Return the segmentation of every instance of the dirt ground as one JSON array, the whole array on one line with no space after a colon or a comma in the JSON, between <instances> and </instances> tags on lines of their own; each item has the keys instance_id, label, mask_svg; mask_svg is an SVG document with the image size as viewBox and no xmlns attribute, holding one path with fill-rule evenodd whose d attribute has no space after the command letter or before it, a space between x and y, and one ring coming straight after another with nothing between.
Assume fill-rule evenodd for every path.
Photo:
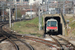
<instances>
[{"instance_id":1,"label":"dirt ground","mask_svg":"<svg viewBox=\"0 0 75 50\"><path fill-rule=\"evenodd\" d=\"M15 49L12 44L8 41L4 41L0 43L0 50L15 50Z\"/></svg>"},{"instance_id":2,"label":"dirt ground","mask_svg":"<svg viewBox=\"0 0 75 50\"><path fill-rule=\"evenodd\" d=\"M52 49L48 46L44 45L44 44L33 41L25 39L20 39L26 42L32 46L35 50L50 50ZM0 43L0 50L15 50L14 45L13 47L13 43L12 45L9 41L4 41ZM22 43L18 41L15 40L14 42L18 45L20 50L29 50L29 48Z\"/></svg>"},{"instance_id":3,"label":"dirt ground","mask_svg":"<svg viewBox=\"0 0 75 50\"><path fill-rule=\"evenodd\" d=\"M32 46L34 46L32 47L36 50L50 50L52 49L44 44L33 41L29 40L26 40L26 42L27 42Z\"/></svg>"}]
</instances>

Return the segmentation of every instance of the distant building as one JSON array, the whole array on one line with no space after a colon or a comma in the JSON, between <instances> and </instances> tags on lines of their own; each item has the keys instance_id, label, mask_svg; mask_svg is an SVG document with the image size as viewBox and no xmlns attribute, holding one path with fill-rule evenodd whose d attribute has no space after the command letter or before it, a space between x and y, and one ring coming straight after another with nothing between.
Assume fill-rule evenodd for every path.
<instances>
[{"instance_id":1,"label":"distant building","mask_svg":"<svg viewBox=\"0 0 75 50\"><path fill-rule=\"evenodd\" d=\"M36 13L34 9L27 9L25 13L25 15L27 15L32 16L30 15L35 16L36 14Z\"/></svg>"},{"instance_id":2,"label":"distant building","mask_svg":"<svg viewBox=\"0 0 75 50\"><path fill-rule=\"evenodd\" d=\"M11 1L16 4L19 5L23 5L27 4L32 5L35 3L42 4L42 0L7 0L5 1L11 2Z\"/></svg>"},{"instance_id":3,"label":"distant building","mask_svg":"<svg viewBox=\"0 0 75 50\"><path fill-rule=\"evenodd\" d=\"M74 15L75 13L75 4L74 6Z\"/></svg>"},{"instance_id":4,"label":"distant building","mask_svg":"<svg viewBox=\"0 0 75 50\"><path fill-rule=\"evenodd\" d=\"M1 1L7 1L5 0L0 0Z\"/></svg>"},{"instance_id":5,"label":"distant building","mask_svg":"<svg viewBox=\"0 0 75 50\"><path fill-rule=\"evenodd\" d=\"M33 4L32 5L35 3L42 4L42 0L29 0L29 5Z\"/></svg>"}]
</instances>

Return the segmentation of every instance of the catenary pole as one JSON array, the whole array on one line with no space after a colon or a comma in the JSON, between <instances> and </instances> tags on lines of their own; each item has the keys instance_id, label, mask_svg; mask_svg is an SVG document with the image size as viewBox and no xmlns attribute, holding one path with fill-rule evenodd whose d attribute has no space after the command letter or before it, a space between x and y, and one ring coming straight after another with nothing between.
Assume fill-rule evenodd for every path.
<instances>
[{"instance_id":1,"label":"catenary pole","mask_svg":"<svg viewBox=\"0 0 75 50\"><path fill-rule=\"evenodd\" d=\"M11 7L9 7L9 26L11 29Z\"/></svg>"},{"instance_id":2,"label":"catenary pole","mask_svg":"<svg viewBox=\"0 0 75 50\"><path fill-rule=\"evenodd\" d=\"M15 4L15 10L16 18L15 18L17 21L17 5L16 0L14 0Z\"/></svg>"},{"instance_id":3,"label":"catenary pole","mask_svg":"<svg viewBox=\"0 0 75 50\"><path fill-rule=\"evenodd\" d=\"M31 13L31 20L32 18L32 4L30 5Z\"/></svg>"},{"instance_id":4,"label":"catenary pole","mask_svg":"<svg viewBox=\"0 0 75 50\"><path fill-rule=\"evenodd\" d=\"M16 21L17 19L17 4L15 4L16 10Z\"/></svg>"},{"instance_id":5,"label":"catenary pole","mask_svg":"<svg viewBox=\"0 0 75 50\"><path fill-rule=\"evenodd\" d=\"M1 3L2 11L2 21L4 21L4 2Z\"/></svg>"},{"instance_id":6,"label":"catenary pole","mask_svg":"<svg viewBox=\"0 0 75 50\"><path fill-rule=\"evenodd\" d=\"M40 25L41 27L40 18L40 5L39 8L39 30L41 30Z\"/></svg>"},{"instance_id":7,"label":"catenary pole","mask_svg":"<svg viewBox=\"0 0 75 50\"><path fill-rule=\"evenodd\" d=\"M39 6L39 13L38 11L39 15L39 30L43 29L42 28L41 20L42 21L40 14L40 7L42 6Z\"/></svg>"},{"instance_id":8,"label":"catenary pole","mask_svg":"<svg viewBox=\"0 0 75 50\"><path fill-rule=\"evenodd\" d=\"M4 4L3 7L3 16L2 21L4 21Z\"/></svg>"},{"instance_id":9,"label":"catenary pole","mask_svg":"<svg viewBox=\"0 0 75 50\"><path fill-rule=\"evenodd\" d=\"M63 16L65 13L65 1L63 1Z\"/></svg>"}]
</instances>

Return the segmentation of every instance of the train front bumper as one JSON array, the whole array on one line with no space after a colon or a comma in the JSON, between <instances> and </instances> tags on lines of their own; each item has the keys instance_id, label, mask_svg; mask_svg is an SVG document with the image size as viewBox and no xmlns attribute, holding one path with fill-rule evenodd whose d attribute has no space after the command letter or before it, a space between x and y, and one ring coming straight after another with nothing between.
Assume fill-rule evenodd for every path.
<instances>
[{"instance_id":1,"label":"train front bumper","mask_svg":"<svg viewBox=\"0 0 75 50\"><path fill-rule=\"evenodd\" d=\"M51 29L53 30L46 29L46 32L58 32L58 29Z\"/></svg>"}]
</instances>

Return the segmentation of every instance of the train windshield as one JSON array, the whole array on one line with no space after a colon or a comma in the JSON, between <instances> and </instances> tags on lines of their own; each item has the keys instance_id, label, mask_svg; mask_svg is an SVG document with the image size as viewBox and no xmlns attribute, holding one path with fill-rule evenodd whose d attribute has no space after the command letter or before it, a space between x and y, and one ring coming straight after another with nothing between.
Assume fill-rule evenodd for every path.
<instances>
[{"instance_id":1,"label":"train windshield","mask_svg":"<svg viewBox=\"0 0 75 50\"><path fill-rule=\"evenodd\" d=\"M52 27L56 27L56 21L51 21L51 27L54 26Z\"/></svg>"},{"instance_id":2,"label":"train windshield","mask_svg":"<svg viewBox=\"0 0 75 50\"><path fill-rule=\"evenodd\" d=\"M54 27L56 27L57 22L55 21L48 21L47 24L47 26Z\"/></svg>"},{"instance_id":3,"label":"train windshield","mask_svg":"<svg viewBox=\"0 0 75 50\"><path fill-rule=\"evenodd\" d=\"M47 24L47 26L50 26L51 21L48 21Z\"/></svg>"}]
</instances>

